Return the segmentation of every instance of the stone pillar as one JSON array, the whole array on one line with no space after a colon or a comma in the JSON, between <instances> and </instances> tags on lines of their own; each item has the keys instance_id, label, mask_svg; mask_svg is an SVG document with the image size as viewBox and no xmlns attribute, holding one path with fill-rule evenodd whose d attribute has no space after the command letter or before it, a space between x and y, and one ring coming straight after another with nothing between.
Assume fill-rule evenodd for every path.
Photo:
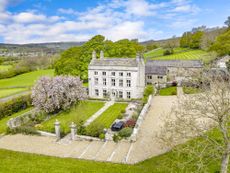
<instances>
[{"instance_id":1,"label":"stone pillar","mask_svg":"<svg viewBox=\"0 0 230 173\"><path fill-rule=\"evenodd\" d=\"M59 140L61 136L60 135L60 123L56 118L55 124L54 122L55 129L55 133L58 140Z\"/></svg>"},{"instance_id":2,"label":"stone pillar","mask_svg":"<svg viewBox=\"0 0 230 173\"><path fill-rule=\"evenodd\" d=\"M104 52L102 51L100 51L100 59L104 59Z\"/></svg>"},{"instance_id":3,"label":"stone pillar","mask_svg":"<svg viewBox=\"0 0 230 173\"><path fill-rule=\"evenodd\" d=\"M96 51L93 51L92 54L92 59L96 59Z\"/></svg>"},{"instance_id":4,"label":"stone pillar","mask_svg":"<svg viewBox=\"0 0 230 173\"><path fill-rule=\"evenodd\" d=\"M77 128L75 123L73 121L70 126L71 130L71 140L75 140L75 136L77 133Z\"/></svg>"}]
</instances>

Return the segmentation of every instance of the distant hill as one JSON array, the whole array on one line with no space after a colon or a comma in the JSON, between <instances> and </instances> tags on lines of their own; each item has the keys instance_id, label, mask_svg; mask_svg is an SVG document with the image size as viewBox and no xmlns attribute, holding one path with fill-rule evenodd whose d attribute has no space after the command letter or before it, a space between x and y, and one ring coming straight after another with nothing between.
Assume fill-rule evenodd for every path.
<instances>
[{"instance_id":1,"label":"distant hill","mask_svg":"<svg viewBox=\"0 0 230 173\"><path fill-rule=\"evenodd\" d=\"M167 45L168 43L173 42L175 42L173 43L177 46L175 47L178 47L180 43L180 37L177 37L173 38L159 40L150 40L142 42L139 43L143 45L151 44L155 44L159 46L159 47L163 47Z\"/></svg>"},{"instance_id":2,"label":"distant hill","mask_svg":"<svg viewBox=\"0 0 230 173\"><path fill-rule=\"evenodd\" d=\"M71 47L78 46L79 46L85 43L83 42L56 42L52 43L41 43L23 44L8 44L0 43L0 56L13 57L24 57L43 56L50 56L61 52Z\"/></svg>"},{"instance_id":3,"label":"distant hill","mask_svg":"<svg viewBox=\"0 0 230 173\"><path fill-rule=\"evenodd\" d=\"M202 27L198 27L198 29L200 29L205 32L203 39L203 44L201 45L205 50L205 46L202 46L207 42L211 42L215 41L216 37L220 34L224 32L226 29L226 27L221 27L207 28L203 26ZM159 40L150 40L142 42L140 42L140 44L145 45L151 44L155 44L159 46L160 47L164 47L168 44L173 43L177 48L180 44L180 38L182 37L176 37L174 38L165 39ZM191 29L193 30L189 32L193 32L194 30L195 29Z\"/></svg>"}]
</instances>

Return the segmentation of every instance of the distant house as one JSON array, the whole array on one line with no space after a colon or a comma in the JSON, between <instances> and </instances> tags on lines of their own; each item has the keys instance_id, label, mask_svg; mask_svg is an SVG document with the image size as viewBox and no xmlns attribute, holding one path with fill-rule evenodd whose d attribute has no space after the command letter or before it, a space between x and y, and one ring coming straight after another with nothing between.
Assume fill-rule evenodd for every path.
<instances>
[{"instance_id":1,"label":"distant house","mask_svg":"<svg viewBox=\"0 0 230 173\"><path fill-rule=\"evenodd\" d=\"M148 60L146 64L146 73L147 77L146 81L149 82L151 77L149 74L153 74L154 76L154 80L152 75L152 84L161 83L159 82L173 81L177 81L179 82L184 79L189 78L190 78L198 73L202 70L203 66L202 62L198 60Z\"/></svg>"},{"instance_id":2,"label":"distant house","mask_svg":"<svg viewBox=\"0 0 230 173\"><path fill-rule=\"evenodd\" d=\"M96 57L96 52L93 52L91 61L88 67L89 89L89 96L92 98L105 98L109 97L112 99L124 99L141 98L143 97L143 93L145 86L145 64L143 59L138 54L136 58L105 58L103 52L101 51L99 60Z\"/></svg>"}]
</instances>

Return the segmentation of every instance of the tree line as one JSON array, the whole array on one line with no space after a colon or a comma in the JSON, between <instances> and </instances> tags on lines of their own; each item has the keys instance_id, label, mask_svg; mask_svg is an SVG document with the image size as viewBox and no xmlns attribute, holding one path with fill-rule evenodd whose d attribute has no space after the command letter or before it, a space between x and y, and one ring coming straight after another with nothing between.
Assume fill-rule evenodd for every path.
<instances>
[{"instance_id":1,"label":"tree line","mask_svg":"<svg viewBox=\"0 0 230 173\"><path fill-rule=\"evenodd\" d=\"M126 57L130 58L135 57L137 52L140 52L144 50L144 47L139 44L137 40L131 40L125 39L114 42L105 39L105 37L101 35L97 35L85 43L81 46L75 47L73 47L67 50L62 53L60 58L56 61L55 66L55 73L58 75L70 75L79 76L81 79L86 81L88 77L88 64L90 63L92 56L92 52L95 51L97 52L97 57L99 57L99 54L101 50L105 52L104 53L105 57Z\"/></svg>"}]
</instances>

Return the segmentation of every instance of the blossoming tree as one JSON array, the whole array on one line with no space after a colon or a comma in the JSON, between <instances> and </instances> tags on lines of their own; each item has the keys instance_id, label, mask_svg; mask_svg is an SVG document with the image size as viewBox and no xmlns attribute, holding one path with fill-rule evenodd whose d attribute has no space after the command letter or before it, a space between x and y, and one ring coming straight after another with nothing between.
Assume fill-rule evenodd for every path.
<instances>
[{"instance_id":1,"label":"blossoming tree","mask_svg":"<svg viewBox=\"0 0 230 173\"><path fill-rule=\"evenodd\" d=\"M55 77L41 77L37 82L33 88L31 98L32 96L32 103L35 107L48 113L52 113L57 112L60 110L64 110L68 109L74 104L80 101L85 99L87 95L86 92L87 91L83 88L83 84L79 77L65 76L59 76Z\"/></svg>"}]
</instances>

